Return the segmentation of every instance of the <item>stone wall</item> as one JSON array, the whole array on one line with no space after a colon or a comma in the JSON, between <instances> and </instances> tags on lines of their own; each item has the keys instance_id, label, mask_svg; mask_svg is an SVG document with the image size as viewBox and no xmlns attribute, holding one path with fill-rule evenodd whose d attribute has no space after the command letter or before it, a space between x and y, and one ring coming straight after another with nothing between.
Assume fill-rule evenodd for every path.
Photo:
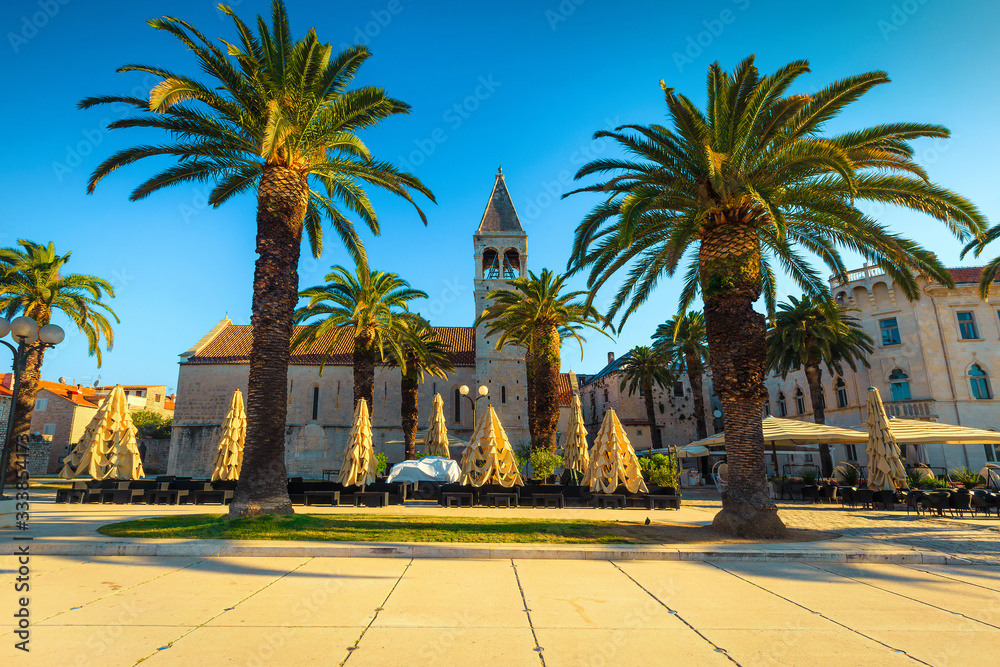
<instances>
[{"instance_id":1,"label":"stone wall","mask_svg":"<svg viewBox=\"0 0 1000 667\"><path fill-rule=\"evenodd\" d=\"M137 442L139 448L144 470L146 476L162 475L167 474L170 445L170 439L138 439Z\"/></svg>"}]
</instances>

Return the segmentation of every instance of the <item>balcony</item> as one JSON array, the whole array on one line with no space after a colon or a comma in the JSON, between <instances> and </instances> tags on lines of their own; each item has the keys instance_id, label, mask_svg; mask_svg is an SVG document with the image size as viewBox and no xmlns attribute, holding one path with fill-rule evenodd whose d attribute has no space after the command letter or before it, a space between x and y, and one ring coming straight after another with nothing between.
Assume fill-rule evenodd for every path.
<instances>
[{"instance_id":1,"label":"balcony","mask_svg":"<svg viewBox=\"0 0 1000 667\"><path fill-rule=\"evenodd\" d=\"M928 420L937 418L935 400L931 399L921 399L917 400L895 401L885 401L884 404L887 415L894 417L906 419L917 419Z\"/></svg>"},{"instance_id":2,"label":"balcony","mask_svg":"<svg viewBox=\"0 0 1000 667\"><path fill-rule=\"evenodd\" d=\"M884 276L886 272L881 268L877 266L866 266L860 269L849 271L847 274L848 282L852 282ZM830 278L831 284L836 287L845 285L846 283L840 281L835 275Z\"/></svg>"}]
</instances>

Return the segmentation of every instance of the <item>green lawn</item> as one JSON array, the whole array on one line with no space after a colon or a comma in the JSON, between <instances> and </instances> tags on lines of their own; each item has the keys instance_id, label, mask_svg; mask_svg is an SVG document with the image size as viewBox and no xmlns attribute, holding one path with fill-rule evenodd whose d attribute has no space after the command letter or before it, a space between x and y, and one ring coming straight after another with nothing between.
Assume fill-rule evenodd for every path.
<instances>
[{"instance_id":1,"label":"green lawn","mask_svg":"<svg viewBox=\"0 0 1000 667\"><path fill-rule=\"evenodd\" d=\"M102 534L115 537L198 539L286 540L410 542L522 543L604 544L611 543L657 543L665 541L664 524L641 525L608 521L524 519L510 518L370 516L362 514L340 515L319 515L297 514L290 516L274 516L234 519L218 515L190 515L149 518L106 525L98 529Z\"/></svg>"},{"instance_id":2,"label":"green lawn","mask_svg":"<svg viewBox=\"0 0 1000 667\"><path fill-rule=\"evenodd\" d=\"M357 542L416 542L614 544L742 543L750 541L722 538L708 527L653 522L647 526L640 523L588 520L565 520L489 517L436 516L376 516L364 514L302 514L231 519L224 515L205 514L158 517L121 522L100 527L99 533L113 537L194 539L273 540L301 540ZM789 541L808 541L828 539L836 535L814 531L790 531Z\"/></svg>"}]
</instances>

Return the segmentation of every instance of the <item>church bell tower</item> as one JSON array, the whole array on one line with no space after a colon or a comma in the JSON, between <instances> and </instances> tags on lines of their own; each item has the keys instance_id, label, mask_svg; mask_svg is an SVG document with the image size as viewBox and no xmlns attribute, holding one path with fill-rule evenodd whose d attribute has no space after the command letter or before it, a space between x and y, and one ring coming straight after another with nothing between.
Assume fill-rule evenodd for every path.
<instances>
[{"instance_id":1,"label":"church bell tower","mask_svg":"<svg viewBox=\"0 0 1000 667\"><path fill-rule=\"evenodd\" d=\"M486 296L492 290L508 288L507 281L527 275L527 236L522 227L506 187L503 171L499 169L485 210L473 239L475 269L474 292L477 319L491 303ZM476 386L485 384L490 389L489 398L512 444L530 443L527 419L525 352L522 347L510 346L496 350L496 336L489 335L487 323L482 323L475 330Z\"/></svg>"}]
</instances>

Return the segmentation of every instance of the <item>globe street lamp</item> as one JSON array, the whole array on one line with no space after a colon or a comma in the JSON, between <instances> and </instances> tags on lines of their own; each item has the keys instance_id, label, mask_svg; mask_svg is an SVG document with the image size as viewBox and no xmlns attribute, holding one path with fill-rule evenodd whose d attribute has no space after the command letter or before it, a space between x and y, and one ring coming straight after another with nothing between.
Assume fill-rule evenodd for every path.
<instances>
[{"instance_id":1,"label":"globe street lamp","mask_svg":"<svg viewBox=\"0 0 1000 667\"><path fill-rule=\"evenodd\" d=\"M469 396L470 388L466 385L462 385L459 389L460 394L468 400L469 400L472 405L473 413L473 430L477 425L477 419L476 414L477 402L482 398L488 398L489 388L485 385L481 385L478 389L478 396L474 399Z\"/></svg>"},{"instance_id":2,"label":"globe street lamp","mask_svg":"<svg viewBox=\"0 0 1000 667\"><path fill-rule=\"evenodd\" d=\"M6 478L6 470L12 447L14 416L19 394L21 373L25 370L28 351L28 347L39 340L44 348L53 347L64 340L65 334L62 328L54 324L48 324L40 327L34 319L22 315L9 322L5 318L0 318L0 342L12 351L13 357L13 381L11 402L0 460L0 499L4 498L3 494ZM4 339L8 334L17 343L16 347Z\"/></svg>"}]
</instances>

